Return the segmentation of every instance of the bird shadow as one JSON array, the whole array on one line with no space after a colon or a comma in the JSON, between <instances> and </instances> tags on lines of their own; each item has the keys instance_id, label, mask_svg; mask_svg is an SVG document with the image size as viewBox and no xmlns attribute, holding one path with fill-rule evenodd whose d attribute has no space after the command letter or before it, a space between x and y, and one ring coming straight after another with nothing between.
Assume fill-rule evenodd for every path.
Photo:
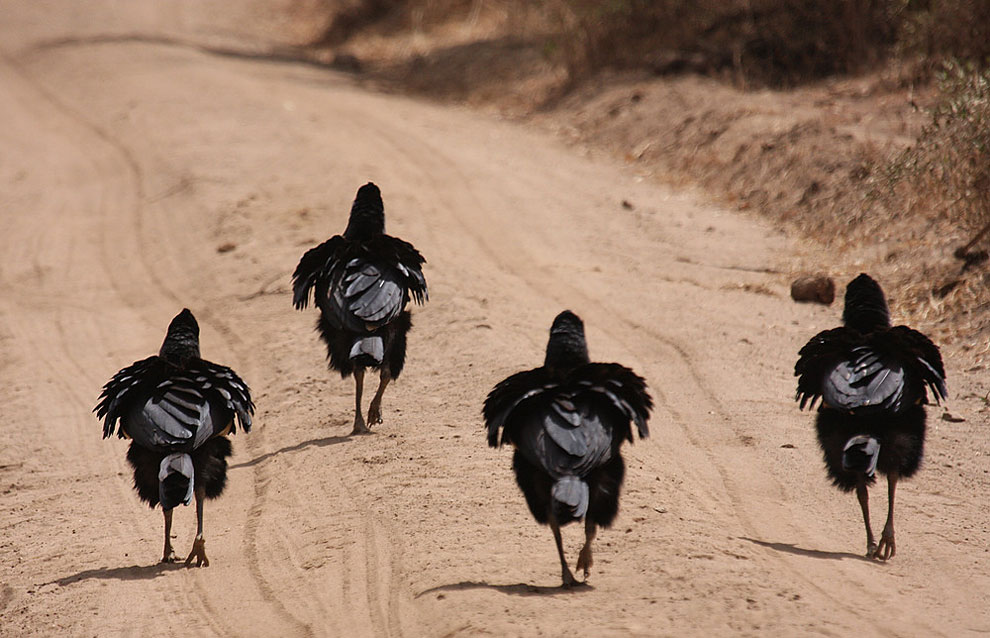
<instances>
[{"instance_id":1,"label":"bird shadow","mask_svg":"<svg viewBox=\"0 0 990 638\"><path fill-rule=\"evenodd\" d=\"M183 563L158 563L150 565L136 565L124 567L89 569L44 584L55 584L61 587L80 581L93 579L100 580L119 580L123 581L138 580L148 580L156 578L167 572L187 569Z\"/></svg>"},{"instance_id":2,"label":"bird shadow","mask_svg":"<svg viewBox=\"0 0 990 638\"><path fill-rule=\"evenodd\" d=\"M353 438L350 434L346 436L333 436L308 440L270 452L261 455L251 460L240 463L230 466L230 469L234 469L255 466L275 456L286 453L294 452L311 447L326 447L347 442Z\"/></svg>"},{"instance_id":3,"label":"bird shadow","mask_svg":"<svg viewBox=\"0 0 990 638\"><path fill-rule=\"evenodd\" d=\"M852 559L872 562L871 559L865 556L848 552L834 552L802 548L790 543L772 542L743 537L739 538L757 545L778 551L797 555L820 559L837 560Z\"/></svg>"},{"instance_id":4,"label":"bird shadow","mask_svg":"<svg viewBox=\"0 0 990 638\"><path fill-rule=\"evenodd\" d=\"M434 587L423 591L414 597L418 598L433 593L455 591L463 591L477 589L489 589L512 595L523 596L549 596L565 594L575 594L593 591L594 587L588 584L580 583L572 587L556 586L550 587L523 583L499 585L475 581L463 581L456 583Z\"/></svg>"}]
</instances>

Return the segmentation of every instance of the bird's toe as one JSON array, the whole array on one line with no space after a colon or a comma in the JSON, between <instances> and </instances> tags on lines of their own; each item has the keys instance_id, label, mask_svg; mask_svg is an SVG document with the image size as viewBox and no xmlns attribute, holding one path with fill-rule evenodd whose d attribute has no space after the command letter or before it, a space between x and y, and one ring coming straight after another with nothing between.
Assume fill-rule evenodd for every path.
<instances>
[{"instance_id":1,"label":"bird's toe","mask_svg":"<svg viewBox=\"0 0 990 638\"><path fill-rule=\"evenodd\" d=\"M590 573L590 570L593 565L592 553L590 548L586 547L581 550L576 566L576 571L582 571L585 579L587 579Z\"/></svg>"},{"instance_id":2,"label":"bird's toe","mask_svg":"<svg viewBox=\"0 0 990 638\"><path fill-rule=\"evenodd\" d=\"M194 540L193 546L190 553L185 560L185 566L192 566L193 559L195 559L195 567L209 567L209 560L206 555L205 550L205 538L199 537Z\"/></svg>"}]
</instances>

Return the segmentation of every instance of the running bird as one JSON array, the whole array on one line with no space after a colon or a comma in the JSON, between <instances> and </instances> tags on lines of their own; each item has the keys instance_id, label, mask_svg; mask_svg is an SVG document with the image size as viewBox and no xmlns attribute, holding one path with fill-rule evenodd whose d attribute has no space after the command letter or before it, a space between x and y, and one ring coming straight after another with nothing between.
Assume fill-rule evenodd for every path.
<instances>
[{"instance_id":1,"label":"running bird","mask_svg":"<svg viewBox=\"0 0 990 638\"><path fill-rule=\"evenodd\" d=\"M348 223L343 235L336 235L303 255L293 275L293 302L296 309L305 309L312 292L320 312L316 327L327 347L329 367L339 372L343 378L354 374L356 389L353 434L370 433L369 425L381 423L381 400L387 385L401 373L405 359L407 334L411 327L411 313L405 308L411 299L422 305L428 298L427 284L421 268L426 261L411 244L386 234L384 208L379 188L370 182L360 188L353 203ZM367 368L379 369L380 383L369 407L367 422L362 418L361 405L364 375Z\"/></svg>"},{"instance_id":2,"label":"running bird","mask_svg":"<svg viewBox=\"0 0 990 638\"><path fill-rule=\"evenodd\" d=\"M575 568L582 571L586 582L593 562L591 545L598 526L608 528L617 514L620 491L624 476L624 462L619 450L624 440L633 441L632 423L642 439L648 436L647 422L653 405L644 380L629 369L616 363L590 363L582 320L568 310L557 315L552 325L543 367L514 374L495 386L486 399L483 410L490 447L497 447L508 442L515 446L513 466L517 482L536 521L551 526L559 557L564 588L578 585L564 558L560 527L572 521L584 520L586 539Z\"/></svg>"},{"instance_id":3,"label":"running bird","mask_svg":"<svg viewBox=\"0 0 990 638\"><path fill-rule=\"evenodd\" d=\"M939 349L923 334L905 326L891 327L888 307L880 285L866 274L861 274L847 285L843 318L844 326L819 333L800 350L795 370L798 381L796 400L810 408L821 398L816 418L817 435L828 474L835 486L847 492L855 489L862 511L867 534L867 557L887 560L895 555L894 516L894 497L897 480L915 475L922 460L926 428L925 406L930 391L936 403L947 398L944 369ZM888 513L879 544L875 542L869 518L868 487L874 483L877 470L888 477Z\"/></svg>"},{"instance_id":4,"label":"running bird","mask_svg":"<svg viewBox=\"0 0 990 638\"><path fill-rule=\"evenodd\" d=\"M232 449L227 434L235 432L234 416L244 431L249 431L254 410L248 387L233 370L200 358L198 324L189 309L184 309L171 321L159 354L137 362L119 371L104 387L94 412L104 421L103 438L109 438L116 429L119 437L132 439L126 458L134 470L134 486L140 498L152 507L161 503L165 523L163 562L174 562L176 558L170 539L173 509L180 504L188 505L196 497L197 531L191 552L185 560L185 565L209 566L203 532L204 500L219 497L226 484L227 461Z\"/></svg>"}]
</instances>

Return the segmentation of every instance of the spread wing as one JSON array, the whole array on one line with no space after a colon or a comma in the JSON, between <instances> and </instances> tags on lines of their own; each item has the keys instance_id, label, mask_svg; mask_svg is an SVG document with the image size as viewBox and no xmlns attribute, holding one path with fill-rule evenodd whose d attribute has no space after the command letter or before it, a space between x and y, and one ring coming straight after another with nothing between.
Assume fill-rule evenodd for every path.
<instances>
[{"instance_id":1,"label":"spread wing","mask_svg":"<svg viewBox=\"0 0 990 638\"><path fill-rule=\"evenodd\" d=\"M483 410L488 432L488 444L493 447L500 445L498 433L502 429L502 443L513 440L513 420L516 412L532 402L543 405L542 410L548 417L547 432L560 432L558 418L573 424L580 420L575 406L580 405L585 412L593 407L599 410L606 409L615 411L617 418L610 419L608 425L622 438L633 441L631 423L635 423L640 438L646 438L649 433L647 423L653 404L643 379L624 366L612 363L591 363L574 370L563 383L551 379L543 367L514 374L495 386L486 399Z\"/></svg>"},{"instance_id":2,"label":"spread wing","mask_svg":"<svg viewBox=\"0 0 990 638\"><path fill-rule=\"evenodd\" d=\"M318 301L327 295L339 311L338 322L355 330L373 329L394 319L411 299L420 305L428 299L428 289L422 270L425 259L410 243L388 235L381 235L363 242L350 241L339 235L304 253L293 275L293 304L298 309L305 308L313 290Z\"/></svg>"},{"instance_id":3,"label":"spread wing","mask_svg":"<svg viewBox=\"0 0 990 638\"><path fill-rule=\"evenodd\" d=\"M325 280L328 275L330 268L337 262L337 254L346 246L347 242L342 236L337 235L304 253L292 276L293 284L293 304L296 309L304 309L308 305L311 292L321 279Z\"/></svg>"},{"instance_id":4,"label":"spread wing","mask_svg":"<svg viewBox=\"0 0 990 638\"><path fill-rule=\"evenodd\" d=\"M936 401L947 397L944 370L938 348L923 334L903 326L865 334L843 327L819 333L800 351L794 374L799 377L796 397L802 410L807 403L810 409L820 398L824 406L843 411L868 410L899 412L914 404L927 402L926 388L931 389Z\"/></svg>"},{"instance_id":5,"label":"spread wing","mask_svg":"<svg viewBox=\"0 0 990 638\"><path fill-rule=\"evenodd\" d=\"M620 411L627 419L623 426L623 436L632 443L633 437L630 422L635 424L640 438L645 438L649 436L648 421L653 405L652 399L647 390L644 379L628 368L616 363L590 363L576 370L571 376L571 380L583 392L589 392L606 397L611 405Z\"/></svg>"},{"instance_id":6,"label":"spread wing","mask_svg":"<svg viewBox=\"0 0 990 638\"><path fill-rule=\"evenodd\" d=\"M186 448L192 449L228 428L234 429L233 420L235 416L244 430L249 431L254 407L247 385L230 368L204 360L192 360L184 370L171 365L156 356L138 362L120 371L105 385L95 412L104 420L104 438L111 436L116 429L120 437L129 436L147 447Z\"/></svg>"},{"instance_id":7,"label":"spread wing","mask_svg":"<svg viewBox=\"0 0 990 638\"><path fill-rule=\"evenodd\" d=\"M118 419L132 404L147 395L147 388L156 384L165 378L164 364L159 357L153 356L146 359L138 361L116 373L104 386L97 405L94 409L97 417L104 420L103 438L108 438L114 433ZM119 436L125 436L122 431Z\"/></svg>"},{"instance_id":8,"label":"spread wing","mask_svg":"<svg viewBox=\"0 0 990 638\"><path fill-rule=\"evenodd\" d=\"M912 383L918 387L915 391L921 401L927 403L927 390L931 391L933 398L937 404L948 398L946 375L939 348L925 335L906 326L894 326L881 337L885 342L890 341L891 345L884 345L889 348L896 348L904 353L905 367Z\"/></svg>"},{"instance_id":9,"label":"spread wing","mask_svg":"<svg viewBox=\"0 0 990 638\"><path fill-rule=\"evenodd\" d=\"M521 372L512 375L496 385L486 398L483 408L483 415L486 422L488 444L492 447L500 447L499 432L505 426L512 412L524 401L552 390L557 384L553 383L543 367Z\"/></svg>"}]
</instances>

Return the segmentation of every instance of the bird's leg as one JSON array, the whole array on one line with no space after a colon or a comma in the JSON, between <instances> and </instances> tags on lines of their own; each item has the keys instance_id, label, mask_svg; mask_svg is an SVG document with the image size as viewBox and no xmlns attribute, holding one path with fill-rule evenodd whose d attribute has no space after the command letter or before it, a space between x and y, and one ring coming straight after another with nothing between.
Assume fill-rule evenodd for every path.
<instances>
[{"instance_id":1,"label":"bird's leg","mask_svg":"<svg viewBox=\"0 0 990 638\"><path fill-rule=\"evenodd\" d=\"M363 383L365 372L365 368L361 367L355 367L353 372L355 380L355 416L353 429L351 434L365 434L370 433L370 429L366 425L362 417L361 404L363 388Z\"/></svg>"},{"instance_id":2,"label":"bird's leg","mask_svg":"<svg viewBox=\"0 0 990 638\"><path fill-rule=\"evenodd\" d=\"M197 567L203 566L208 567L209 561L205 552L205 539L203 535L203 513L205 497L205 489L202 487L195 487L195 492L197 523L197 533L190 553L185 561L185 566L190 566L195 557Z\"/></svg>"},{"instance_id":3,"label":"bird's leg","mask_svg":"<svg viewBox=\"0 0 990 638\"><path fill-rule=\"evenodd\" d=\"M882 533L880 542L875 551L873 557L885 561L895 556L896 550L894 532L894 501L896 484L899 477L896 472L890 472L887 477L888 483L888 513L887 520Z\"/></svg>"},{"instance_id":4,"label":"bird's leg","mask_svg":"<svg viewBox=\"0 0 990 638\"><path fill-rule=\"evenodd\" d=\"M591 545L596 535L597 526L589 517L585 517L585 524L586 542L580 552L576 567L577 570L583 570L585 582L587 581L593 562Z\"/></svg>"},{"instance_id":5,"label":"bird's leg","mask_svg":"<svg viewBox=\"0 0 990 638\"><path fill-rule=\"evenodd\" d=\"M380 382L376 393L371 402L368 415L368 425L382 423L381 412L381 403L384 392L391 379L390 371L386 361L380 369Z\"/></svg>"},{"instance_id":6,"label":"bird's leg","mask_svg":"<svg viewBox=\"0 0 990 638\"><path fill-rule=\"evenodd\" d=\"M170 543L173 509L168 510L163 510L164 518L164 545L163 556L161 562L164 563L169 563L174 562L178 559Z\"/></svg>"},{"instance_id":7,"label":"bird's leg","mask_svg":"<svg viewBox=\"0 0 990 638\"><path fill-rule=\"evenodd\" d=\"M571 587L580 584L574 577L569 568L566 562L562 545L562 539L559 525L553 515L551 514L549 522L555 540L560 562L561 563L563 587Z\"/></svg>"},{"instance_id":8,"label":"bird's leg","mask_svg":"<svg viewBox=\"0 0 990 638\"><path fill-rule=\"evenodd\" d=\"M868 488L866 484L865 476L860 476L857 483L856 490L858 500L861 506L867 535L867 557L872 557L877 549L877 545L875 541L870 522L868 496Z\"/></svg>"}]
</instances>

